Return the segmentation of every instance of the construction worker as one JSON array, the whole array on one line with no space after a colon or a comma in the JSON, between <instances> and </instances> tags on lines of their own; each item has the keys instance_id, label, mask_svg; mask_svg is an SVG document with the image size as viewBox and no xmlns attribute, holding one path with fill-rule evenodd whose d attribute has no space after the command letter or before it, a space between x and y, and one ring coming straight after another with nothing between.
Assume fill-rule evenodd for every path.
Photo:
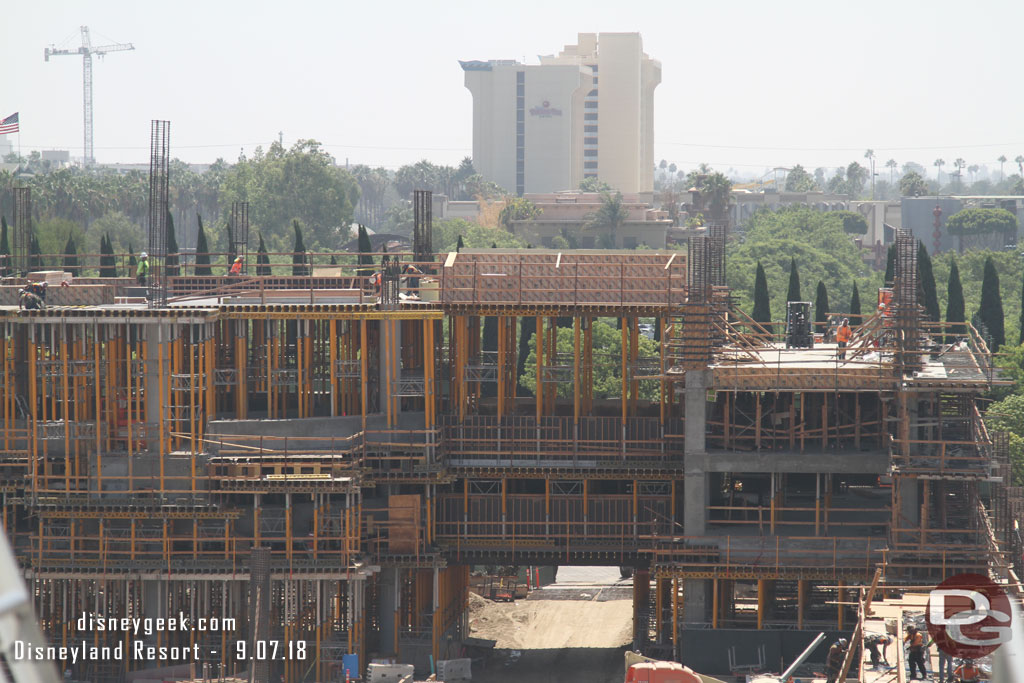
<instances>
[{"instance_id":1,"label":"construction worker","mask_svg":"<svg viewBox=\"0 0 1024 683\"><path fill-rule=\"evenodd\" d=\"M382 278L382 273L379 271L372 273L370 280L374 290L375 295L379 296L381 292Z\"/></svg>"},{"instance_id":2,"label":"construction worker","mask_svg":"<svg viewBox=\"0 0 1024 683\"><path fill-rule=\"evenodd\" d=\"M239 255L234 260L229 270L228 275L230 277L236 277L241 276L242 270L243 261L243 257Z\"/></svg>"},{"instance_id":3,"label":"construction worker","mask_svg":"<svg viewBox=\"0 0 1024 683\"><path fill-rule=\"evenodd\" d=\"M45 307L46 290L48 286L46 282L27 283L19 292L19 309L29 310L44 309Z\"/></svg>"},{"instance_id":4,"label":"construction worker","mask_svg":"<svg viewBox=\"0 0 1024 683\"><path fill-rule=\"evenodd\" d=\"M845 359L845 349L852 338L852 329L849 324L848 318L843 318L836 332L837 346L838 344L837 357L839 359Z\"/></svg>"},{"instance_id":5,"label":"construction worker","mask_svg":"<svg viewBox=\"0 0 1024 683\"><path fill-rule=\"evenodd\" d=\"M883 663L888 667L887 654L887 647L891 642L891 638L885 634L869 634L865 637L864 642L870 656L872 666L876 668L880 667ZM879 651L879 646L883 647L881 653Z\"/></svg>"},{"instance_id":6,"label":"construction worker","mask_svg":"<svg viewBox=\"0 0 1024 683\"><path fill-rule=\"evenodd\" d=\"M940 647L938 647L938 669L936 679L941 683L950 683L954 680L953 659L951 655L946 652ZM938 645L933 637L925 646L926 652L930 651L930 647L934 644Z\"/></svg>"},{"instance_id":7,"label":"construction worker","mask_svg":"<svg viewBox=\"0 0 1024 683\"><path fill-rule=\"evenodd\" d=\"M908 648L908 658L910 673L909 680L915 680L915 666L920 673L922 681L927 678L925 663L925 645L924 634L919 631L916 627L910 626L907 630L907 634L904 641Z\"/></svg>"},{"instance_id":8,"label":"construction worker","mask_svg":"<svg viewBox=\"0 0 1024 683\"><path fill-rule=\"evenodd\" d=\"M981 672L972 659L967 659L954 670L954 680L960 683L977 683L981 677Z\"/></svg>"},{"instance_id":9,"label":"construction worker","mask_svg":"<svg viewBox=\"0 0 1024 683\"><path fill-rule=\"evenodd\" d=\"M148 254L145 252L141 252L140 254L136 272L137 282L139 286L145 287L147 283L147 278L150 268L148 261Z\"/></svg>"},{"instance_id":10,"label":"construction worker","mask_svg":"<svg viewBox=\"0 0 1024 683\"><path fill-rule=\"evenodd\" d=\"M405 276L407 280L407 287L411 290L410 293L416 293L419 287L420 278L418 276L423 274L421 270L411 263L405 265L403 269L403 276Z\"/></svg>"},{"instance_id":11,"label":"construction worker","mask_svg":"<svg viewBox=\"0 0 1024 683\"><path fill-rule=\"evenodd\" d=\"M844 638L839 638L830 648L828 652L826 661L827 679L827 683L836 683L841 672L848 645L848 641Z\"/></svg>"}]
</instances>

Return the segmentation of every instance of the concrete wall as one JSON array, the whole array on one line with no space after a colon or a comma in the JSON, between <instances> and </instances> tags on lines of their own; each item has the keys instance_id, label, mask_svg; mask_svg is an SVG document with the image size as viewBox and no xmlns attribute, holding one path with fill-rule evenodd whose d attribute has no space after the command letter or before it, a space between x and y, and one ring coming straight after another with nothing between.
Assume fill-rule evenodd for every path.
<instances>
[{"instance_id":1,"label":"concrete wall","mask_svg":"<svg viewBox=\"0 0 1024 683\"><path fill-rule=\"evenodd\" d=\"M901 208L902 227L912 232L914 237L923 241L930 253L934 252L934 217L933 212L937 204L943 210L940 219L941 233L940 250L945 251L957 248L957 240L946 231L946 222L949 217L962 209L964 204L959 200L949 197L926 197L914 198L906 197L902 199Z\"/></svg>"}]
</instances>

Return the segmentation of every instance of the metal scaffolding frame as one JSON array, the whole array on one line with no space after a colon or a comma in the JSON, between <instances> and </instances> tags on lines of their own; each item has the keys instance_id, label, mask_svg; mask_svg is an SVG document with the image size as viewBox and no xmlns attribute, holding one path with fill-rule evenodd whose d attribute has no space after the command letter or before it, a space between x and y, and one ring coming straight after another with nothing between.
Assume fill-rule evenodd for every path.
<instances>
[{"instance_id":1,"label":"metal scaffolding frame","mask_svg":"<svg viewBox=\"0 0 1024 683\"><path fill-rule=\"evenodd\" d=\"M169 203L169 167L170 121L152 120L151 125L149 179L149 194L148 253L150 260L150 279L151 285L150 308L166 307L167 297L167 238Z\"/></svg>"}]
</instances>

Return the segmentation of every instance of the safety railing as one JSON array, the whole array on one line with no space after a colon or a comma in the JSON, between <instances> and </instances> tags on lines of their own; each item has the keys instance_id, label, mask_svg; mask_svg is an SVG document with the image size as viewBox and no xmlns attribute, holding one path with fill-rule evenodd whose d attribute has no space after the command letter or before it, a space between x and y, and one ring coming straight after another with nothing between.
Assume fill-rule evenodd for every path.
<instances>
[{"instance_id":1,"label":"safety railing","mask_svg":"<svg viewBox=\"0 0 1024 683\"><path fill-rule=\"evenodd\" d=\"M682 456L680 440L665 441L667 432L682 434L683 428L675 419L664 425L658 418L628 417L624 420L616 417L590 417L552 416L537 418L530 416L499 417L491 416L472 416L462 419L447 416L443 423L444 453L453 460L491 461L497 464L520 460L537 460L553 463L568 463L584 461L603 462L617 462L635 460L669 460Z\"/></svg>"},{"instance_id":2,"label":"safety railing","mask_svg":"<svg viewBox=\"0 0 1024 683\"><path fill-rule=\"evenodd\" d=\"M883 558L881 553L885 546L885 540L871 537L759 536L727 536L681 536L670 539L654 539L643 552L651 557L652 565L661 565L673 571L702 573L711 571L724 576L748 573L767 573L779 575L802 570L839 576L862 572L868 577Z\"/></svg>"},{"instance_id":3,"label":"safety railing","mask_svg":"<svg viewBox=\"0 0 1024 683\"><path fill-rule=\"evenodd\" d=\"M615 262L614 253L599 260L569 260L581 257L560 255L545 259L534 256L509 255L501 259L493 257L460 257L450 266L442 268L442 301L447 304L472 303L509 304L596 304L630 306L679 304L686 300L686 280L685 259L668 254L656 254L645 260Z\"/></svg>"}]
</instances>

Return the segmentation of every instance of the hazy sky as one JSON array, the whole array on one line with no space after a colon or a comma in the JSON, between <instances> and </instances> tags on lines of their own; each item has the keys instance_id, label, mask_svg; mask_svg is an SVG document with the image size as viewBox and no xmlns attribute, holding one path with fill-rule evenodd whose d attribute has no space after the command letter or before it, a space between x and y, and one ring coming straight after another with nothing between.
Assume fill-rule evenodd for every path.
<instances>
[{"instance_id":1,"label":"hazy sky","mask_svg":"<svg viewBox=\"0 0 1024 683\"><path fill-rule=\"evenodd\" d=\"M21 112L21 150L58 148L82 155L82 59L77 56L42 59L45 46L77 48L81 23L91 27L94 45L131 41L137 49L94 59L95 156L99 162L142 162L148 159L149 121L155 117L171 120L171 153L189 162L230 161L283 133L286 146L301 138L316 138L339 160L394 168L423 158L452 165L471 152L471 98L457 59L535 59L576 41L577 32L640 31L648 54L662 63L662 82L655 94L655 156L689 169L701 161L755 175L774 165L834 166L862 159L865 148L876 149L880 174L888 158L927 165L942 156L950 167L957 156L999 172L996 157L1024 154L1020 77L1024 53L1020 43L1024 5L1018 0L993 1L725 2L593 0L294 2L233 1L37 0L6 3L0 40L0 117Z\"/></svg>"}]
</instances>

